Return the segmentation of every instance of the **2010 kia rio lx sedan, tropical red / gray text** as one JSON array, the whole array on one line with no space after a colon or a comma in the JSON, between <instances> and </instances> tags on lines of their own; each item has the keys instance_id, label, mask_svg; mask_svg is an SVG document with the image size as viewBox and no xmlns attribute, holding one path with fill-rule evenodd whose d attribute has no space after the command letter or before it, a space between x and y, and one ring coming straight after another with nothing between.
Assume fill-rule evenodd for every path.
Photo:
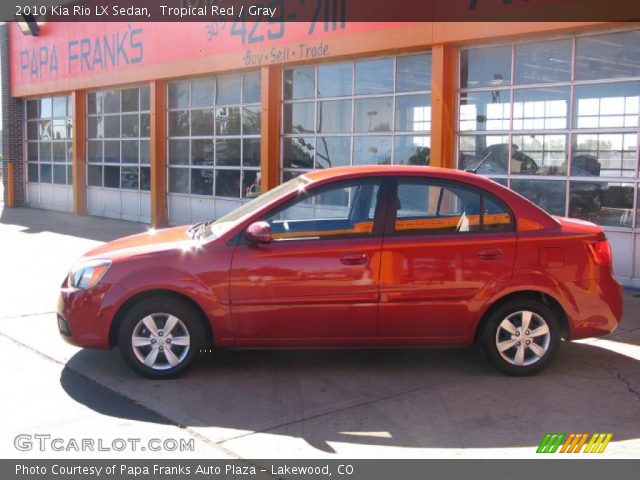
<instances>
[{"instance_id":1,"label":"2010 kia rio lx sedan, tropical red / gray text","mask_svg":"<svg viewBox=\"0 0 640 480\"><path fill-rule=\"evenodd\" d=\"M118 346L128 364L140 375L157 378L175 376L192 365L202 348L448 346L479 344L489 361L503 373L528 376L545 368L558 350L562 339L570 340L607 334L615 329L622 315L622 289L613 276L611 250L602 230L592 223L551 216L511 190L473 173L427 167L397 166L339 167L304 174L266 193L216 221L149 232L115 240L89 252L77 262L62 285L58 309L58 325L62 336L76 346L104 349Z\"/></svg>"}]
</instances>

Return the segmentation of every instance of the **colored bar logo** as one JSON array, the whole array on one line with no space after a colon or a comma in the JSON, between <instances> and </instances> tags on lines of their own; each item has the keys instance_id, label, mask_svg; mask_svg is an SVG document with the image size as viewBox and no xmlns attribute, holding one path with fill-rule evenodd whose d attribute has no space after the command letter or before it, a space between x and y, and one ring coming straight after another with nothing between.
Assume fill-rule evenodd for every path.
<instances>
[{"instance_id":1,"label":"colored bar logo","mask_svg":"<svg viewBox=\"0 0 640 480\"><path fill-rule=\"evenodd\" d=\"M536 453L580 453L584 446L584 453L603 453L612 438L612 433L551 433L546 433L538 447Z\"/></svg>"}]
</instances>

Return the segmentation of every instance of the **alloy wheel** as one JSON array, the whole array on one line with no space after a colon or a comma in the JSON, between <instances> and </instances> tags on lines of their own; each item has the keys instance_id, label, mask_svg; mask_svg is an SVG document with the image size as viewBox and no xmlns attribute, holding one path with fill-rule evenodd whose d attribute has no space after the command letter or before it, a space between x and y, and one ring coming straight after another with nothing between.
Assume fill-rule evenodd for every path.
<instances>
[{"instance_id":1,"label":"alloy wheel","mask_svg":"<svg viewBox=\"0 0 640 480\"><path fill-rule=\"evenodd\" d=\"M188 355L191 344L191 338L188 330L183 322L176 316L164 313L156 313L145 316L137 323L131 336L131 343L134 355L141 364L154 370L168 370L181 364Z\"/></svg>"},{"instance_id":2,"label":"alloy wheel","mask_svg":"<svg viewBox=\"0 0 640 480\"><path fill-rule=\"evenodd\" d=\"M549 326L542 316L532 311L522 310L510 314L500 322L497 329L495 339L497 351L504 360L513 366L527 366L536 363L546 354L550 344L551 336Z\"/></svg>"}]
</instances>

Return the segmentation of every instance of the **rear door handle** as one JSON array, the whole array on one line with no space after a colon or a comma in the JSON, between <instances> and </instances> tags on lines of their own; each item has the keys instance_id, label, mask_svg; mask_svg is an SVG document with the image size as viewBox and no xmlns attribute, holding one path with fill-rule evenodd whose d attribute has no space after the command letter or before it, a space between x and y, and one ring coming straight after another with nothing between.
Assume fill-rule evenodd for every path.
<instances>
[{"instance_id":1,"label":"rear door handle","mask_svg":"<svg viewBox=\"0 0 640 480\"><path fill-rule=\"evenodd\" d=\"M360 265L365 264L368 260L368 255L363 253L361 254L355 254L343 255L340 259L341 263L345 265Z\"/></svg>"},{"instance_id":2,"label":"rear door handle","mask_svg":"<svg viewBox=\"0 0 640 480\"><path fill-rule=\"evenodd\" d=\"M503 251L501 250L481 250L477 252L478 257L483 260L497 260L502 258L503 256Z\"/></svg>"}]
</instances>

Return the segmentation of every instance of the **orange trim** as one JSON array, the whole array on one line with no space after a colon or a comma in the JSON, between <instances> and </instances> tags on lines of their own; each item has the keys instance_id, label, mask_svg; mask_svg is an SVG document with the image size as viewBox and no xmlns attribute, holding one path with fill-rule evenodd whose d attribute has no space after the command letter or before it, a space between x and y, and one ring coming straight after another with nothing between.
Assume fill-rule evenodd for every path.
<instances>
[{"instance_id":1,"label":"orange trim","mask_svg":"<svg viewBox=\"0 0 640 480\"><path fill-rule=\"evenodd\" d=\"M452 217L424 218L418 219L397 220L395 226L395 231L418 230L441 229L455 229L460 221L461 216L454 216ZM484 225L502 225L510 223L510 215L506 214L493 214L484 216ZM468 215L467 217L470 226L479 226L479 215Z\"/></svg>"},{"instance_id":2,"label":"orange trim","mask_svg":"<svg viewBox=\"0 0 640 480\"><path fill-rule=\"evenodd\" d=\"M261 191L265 192L280 184L280 140L281 106L281 83L282 71L279 66L269 66L261 68Z\"/></svg>"},{"instance_id":3,"label":"orange trim","mask_svg":"<svg viewBox=\"0 0 640 480\"><path fill-rule=\"evenodd\" d=\"M73 182L72 186L73 198L73 209L75 214L82 215L86 214L87 195L86 174L86 112L86 91L78 90L71 93L72 107L72 120L73 124L72 135L72 170Z\"/></svg>"},{"instance_id":4,"label":"orange trim","mask_svg":"<svg viewBox=\"0 0 640 480\"><path fill-rule=\"evenodd\" d=\"M14 208L15 204L15 166L13 162L6 162L6 170L7 177L5 182L6 194L6 202L5 206L8 208Z\"/></svg>"},{"instance_id":5,"label":"orange trim","mask_svg":"<svg viewBox=\"0 0 640 480\"><path fill-rule=\"evenodd\" d=\"M323 237L344 235L363 234L371 234L373 227L373 222L361 222L354 224L353 229L343 229L320 231L294 232L287 232L272 234L272 239L276 240L285 239L305 238L310 237Z\"/></svg>"},{"instance_id":6,"label":"orange trim","mask_svg":"<svg viewBox=\"0 0 640 480\"><path fill-rule=\"evenodd\" d=\"M456 106L456 98L455 94L456 80L457 50L454 46L436 45L432 49L431 137L430 166L455 168L457 162L454 161L454 126Z\"/></svg>"},{"instance_id":7,"label":"orange trim","mask_svg":"<svg viewBox=\"0 0 640 480\"><path fill-rule=\"evenodd\" d=\"M167 205L166 178L166 110L167 84L163 81L152 81L150 85L150 174L151 208L151 226L156 227L166 226L168 222Z\"/></svg>"},{"instance_id":8,"label":"orange trim","mask_svg":"<svg viewBox=\"0 0 640 480\"><path fill-rule=\"evenodd\" d=\"M531 231L540 230L544 227L537 222L524 218L519 218L517 222L517 231Z\"/></svg>"}]
</instances>

